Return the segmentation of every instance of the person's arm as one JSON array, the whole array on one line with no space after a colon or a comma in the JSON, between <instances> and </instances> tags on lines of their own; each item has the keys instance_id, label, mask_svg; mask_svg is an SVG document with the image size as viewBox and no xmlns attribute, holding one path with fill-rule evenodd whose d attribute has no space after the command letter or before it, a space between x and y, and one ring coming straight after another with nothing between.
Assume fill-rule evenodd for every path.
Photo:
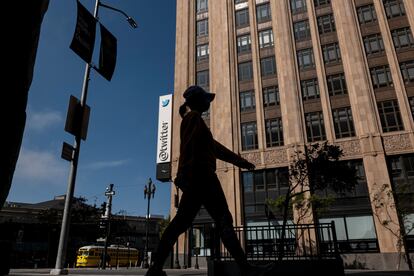
<instances>
[{"instance_id":1,"label":"person's arm","mask_svg":"<svg viewBox=\"0 0 414 276\"><path fill-rule=\"evenodd\" d=\"M237 154L233 152L217 141L215 139L215 143L216 157L221 160L232 164L241 168L249 169L250 170L255 168L255 165L251 163Z\"/></svg>"}]
</instances>

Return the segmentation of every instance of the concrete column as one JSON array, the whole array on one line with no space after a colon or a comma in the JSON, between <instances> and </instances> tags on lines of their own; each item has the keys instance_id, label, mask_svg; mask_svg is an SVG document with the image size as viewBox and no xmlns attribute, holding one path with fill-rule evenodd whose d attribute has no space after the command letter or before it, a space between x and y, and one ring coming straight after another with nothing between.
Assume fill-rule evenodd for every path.
<instances>
[{"instance_id":1,"label":"concrete column","mask_svg":"<svg viewBox=\"0 0 414 276\"><path fill-rule=\"evenodd\" d=\"M397 55L395 49L388 23L387 17L385 11L382 0L374 0L375 8L377 14L377 18L380 28L389 65L393 81L394 87L400 110L400 112L404 127L405 130L412 132L414 128L410 105L408 99L403 78L401 72Z\"/></svg>"},{"instance_id":2,"label":"concrete column","mask_svg":"<svg viewBox=\"0 0 414 276\"><path fill-rule=\"evenodd\" d=\"M182 94L189 85L195 83L195 36L193 35L195 32L195 6L194 1L177 0L176 31L175 69L174 92L173 123L178 124L182 123L178 111L180 106L184 101ZM172 135L172 178L175 178L178 166L180 138L180 125L174 125ZM171 205L170 214L172 219L174 217L176 212L174 206L174 195L176 190L175 185L171 185ZM179 253L183 255L184 249L184 234L179 237ZM179 264L183 265L183 260L181 259Z\"/></svg>"},{"instance_id":3,"label":"concrete column","mask_svg":"<svg viewBox=\"0 0 414 276\"><path fill-rule=\"evenodd\" d=\"M297 68L296 53L292 31L291 14L289 6L290 1L286 0L279 0L277 1L271 1L272 22L275 44L276 61L278 70L277 70L281 107L282 120L284 136L284 141L287 146L292 144L303 143L305 142L303 115L301 103L301 95L299 87L299 78Z\"/></svg>"},{"instance_id":4,"label":"concrete column","mask_svg":"<svg viewBox=\"0 0 414 276\"><path fill-rule=\"evenodd\" d=\"M318 82L320 93L320 99L322 107L325 128L327 140L331 141L335 141L335 133L330 102L329 94L327 86L326 74L322 51L321 47L319 34L317 20L313 0L307 0L307 5L309 22L311 33L313 49L318 80Z\"/></svg>"},{"instance_id":5,"label":"concrete column","mask_svg":"<svg viewBox=\"0 0 414 276\"><path fill-rule=\"evenodd\" d=\"M407 16L410 26L412 33L414 30L414 1L410 0L403 0Z\"/></svg>"},{"instance_id":6,"label":"concrete column","mask_svg":"<svg viewBox=\"0 0 414 276\"><path fill-rule=\"evenodd\" d=\"M266 147L265 127L264 122L264 112L263 108L257 107L262 104L262 85L261 78L260 55L259 48L258 35L256 15L256 5L255 0L249 0L249 20L251 40L253 72L254 78L255 101L257 106L256 111L257 130L258 136L258 147L260 151L263 151Z\"/></svg>"},{"instance_id":7,"label":"concrete column","mask_svg":"<svg viewBox=\"0 0 414 276\"><path fill-rule=\"evenodd\" d=\"M390 184L390 180L387 168L384 151L380 135L380 125L376 105L374 93L370 79L369 70L359 29L355 6L353 1L333 0L331 2L333 8L339 42L342 53L343 64L348 87L349 97L354 118L355 128L360 141L369 193L372 195L377 192L376 185L381 184ZM382 226L383 221L374 214L385 210L376 210L372 203L372 208L378 241L381 252L397 252L396 245L397 241L394 235ZM395 211L389 210L392 218L397 219L397 215Z\"/></svg>"},{"instance_id":8,"label":"concrete column","mask_svg":"<svg viewBox=\"0 0 414 276\"><path fill-rule=\"evenodd\" d=\"M210 124L215 139L231 150L238 150L234 148L233 139L234 128L232 120L234 104L233 105L235 90L235 76L234 72L229 65L234 54L235 40L232 23L229 19L228 14L234 12L232 6L229 5L228 1L209 1L209 20L212 26L220 26L220 28L210 28L210 90L216 93L216 97L212 105ZM240 216L240 206L237 206L237 202L236 195L239 188L235 184L235 175L236 171L231 164L225 163L219 160L218 164L217 173L222 184L232 216L236 225L241 221Z\"/></svg>"}]
</instances>

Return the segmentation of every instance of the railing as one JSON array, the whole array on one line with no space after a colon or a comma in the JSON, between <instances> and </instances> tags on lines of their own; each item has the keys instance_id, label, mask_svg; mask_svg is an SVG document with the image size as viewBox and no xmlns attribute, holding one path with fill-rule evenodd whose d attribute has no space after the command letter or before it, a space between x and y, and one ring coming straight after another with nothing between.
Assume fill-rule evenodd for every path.
<instances>
[{"instance_id":1,"label":"railing","mask_svg":"<svg viewBox=\"0 0 414 276\"><path fill-rule=\"evenodd\" d=\"M282 243L282 225L257 226L235 227L235 231L245 250L247 256L249 260L272 260L281 259L286 260L309 259L333 259L339 257L338 241L337 241L334 222L331 223L315 224L286 225L284 238ZM217 231L213 231L212 238L212 258L219 260L228 260L232 258L230 254L223 245L218 235Z\"/></svg>"}]
</instances>

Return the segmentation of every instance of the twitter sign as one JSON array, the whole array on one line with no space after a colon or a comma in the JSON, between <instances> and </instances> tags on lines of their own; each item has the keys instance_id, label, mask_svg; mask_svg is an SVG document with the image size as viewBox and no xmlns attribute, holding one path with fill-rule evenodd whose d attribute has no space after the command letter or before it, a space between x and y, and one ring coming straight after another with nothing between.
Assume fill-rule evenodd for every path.
<instances>
[{"instance_id":1,"label":"twitter sign","mask_svg":"<svg viewBox=\"0 0 414 276\"><path fill-rule=\"evenodd\" d=\"M172 122L172 106L173 94L168 95L160 96L159 101L159 112L158 129L157 152L157 179L160 181L170 181L171 177L171 144Z\"/></svg>"}]
</instances>

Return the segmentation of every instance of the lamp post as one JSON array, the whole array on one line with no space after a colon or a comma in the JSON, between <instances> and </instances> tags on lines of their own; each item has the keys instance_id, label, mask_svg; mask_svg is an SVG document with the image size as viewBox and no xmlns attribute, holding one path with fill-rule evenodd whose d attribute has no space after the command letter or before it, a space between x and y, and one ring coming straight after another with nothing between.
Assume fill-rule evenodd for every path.
<instances>
[{"instance_id":1,"label":"lamp post","mask_svg":"<svg viewBox=\"0 0 414 276\"><path fill-rule=\"evenodd\" d=\"M154 196L156 188L154 184L152 182L151 178L149 178L148 185L149 186L145 185L144 192L144 198L148 199L147 211L146 222L146 228L145 243L144 254L144 258L142 266L143 268L147 268L149 267L148 258L148 242L149 222L150 205L151 195L153 199L154 197Z\"/></svg>"},{"instance_id":2,"label":"lamp post","mask_svg":"<svg viewBox=\"0 0 414 276\"><path fill-rule=\"evenodd\" d=\"M78 164L81 142L81 135L80 133L75 136L75 139L73 149L73 154L71 160L71 167L69 176L64 208L61 230L55 268L50 271L50 275L64 275L68 274L68 270L63 268L66 260L66 254L69 232L71 205L74 193L75 184ZM86 63L81 96L80 104L82 111L86 106L87 96L90 77L90 71L93 66L91 63ZM96 0L93 17L98 18L98 11L100 6L119 12L126 16L128 23L134 28L138 27L133 19L124 12L118 9L113 8L100 2L100 0Z\"/></svg>"}]
</instances>

